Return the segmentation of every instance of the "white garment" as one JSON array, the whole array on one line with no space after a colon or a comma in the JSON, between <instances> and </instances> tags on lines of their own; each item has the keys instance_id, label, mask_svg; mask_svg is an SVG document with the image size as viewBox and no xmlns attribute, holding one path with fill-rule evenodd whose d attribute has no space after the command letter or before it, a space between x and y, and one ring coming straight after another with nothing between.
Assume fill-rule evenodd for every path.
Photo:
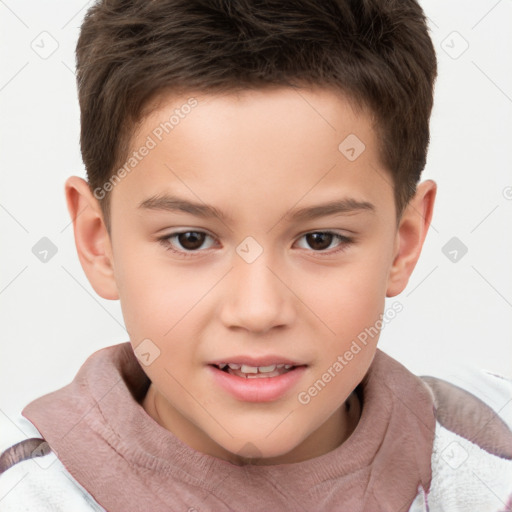
<instances>
[{"instance_id":1,"label":"white garment","mask_svg":"<svg viewBox=\"0 0 512 512\"><path fill-rule=\"evenodd\" d=\"M97 504L90 494L72 477L57 457L53 451L46 455L29 459L16 464L0 475L0 512L7 512L105 512L104 508ZM23 416L19 416L14 423L2 413L0 413L0 430L1 434L0 453L12 445L25 439L42 436L33 424Z\"/></svg>"},{"instance_id":2,"label":"white garment","mask_svg":"<svg viewBox=\"0 0 512 512\"><path fill-rule=\"evenodd\" d=\"M448 430L437 422L432 457L432 479L430 491L426 498L421 491L408 512L512 512L512 461L490 454L475 444ZM479 398L494 410L499 417L512 429L512 380L481 370L475 370L468 367L459 367L455 374L442 376L447 380L468 391Z\"/></svg>"}]
</instances>

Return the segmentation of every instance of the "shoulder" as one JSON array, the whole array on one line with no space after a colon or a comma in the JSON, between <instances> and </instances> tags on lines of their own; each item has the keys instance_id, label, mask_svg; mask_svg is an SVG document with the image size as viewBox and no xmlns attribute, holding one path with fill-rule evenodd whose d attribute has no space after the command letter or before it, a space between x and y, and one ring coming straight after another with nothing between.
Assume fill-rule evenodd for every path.
<instances>
[{"instance_id":1,"label":"shoulder","mask_svg":"<svg viewBox=\"0 0 512 512\"><path fill-rule=\"evenodd\" d=\"M4 414L0 414L0 490L1 508L3 512L19 511L23 505L23 510L40 512L49 511L66 511L71 510L79 512L104 511L94 500L91 496L69 473L32 423L22 416L10 418Z\"/></svg>"},{"instance_id":2,"label":"shoulder","mask_svg":"<svg viewBox=\"0 0 512 512\"><path fill-rule=\"evenodd\" d=\"M472 442L488 452L512 461L512 380L481 370L467 368L452 376L452 381L435 377L427 376L421 377L429 386L433 393L437 421L448 430L455 433Z\"/></svg>"},{"instance_id":3,"label":"shoulder","mask_svg":"<svg viewBox=\"0 0 512 512\"><path fill-rule=\"evenodd\" d=\"M427 497L429 508L432 512L440 510L460 511L473 510L496 512L512 510L512 380L486 371L469 368L460 369L446 378L421 376L432 392L436 415L436 427L432 457L432 479L430 491Z\"/></svg>"}]
</instances>

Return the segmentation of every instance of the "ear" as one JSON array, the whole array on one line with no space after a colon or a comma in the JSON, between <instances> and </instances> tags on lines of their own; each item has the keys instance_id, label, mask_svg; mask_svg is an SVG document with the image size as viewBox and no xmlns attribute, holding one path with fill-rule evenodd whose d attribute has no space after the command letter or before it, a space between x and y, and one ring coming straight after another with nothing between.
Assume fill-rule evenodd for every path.
<instances>
[{"instance_id":1,"label":"ear","mask_svg":"<svg viewBox=\"0 0 512 512\"><path fill-rule=\"evenodd\" d=\"M73 223L76 248L81 265L88 279L96 293L106 299L115 300L119 298L114 275L113 259L110 238L105 225L99 202L92 193L87 182L80 177L72 176L65 182L65 192L68 210Z\"/></svg>"},{"instance_id":2,"label":"ear","mask_svg":"<svg viewBox=\"0 0 512 512\"><path fill-rule=\"evenodd\" d=\"M420 255L421 251L432 217L437 187L434 181L428 180L419 185L414 196L406 207L401 217L397 231L396 238L394 260L388 278L388 286L386 296L391 297L396 296L404 290Z\"/></svg>"}]
</instances>

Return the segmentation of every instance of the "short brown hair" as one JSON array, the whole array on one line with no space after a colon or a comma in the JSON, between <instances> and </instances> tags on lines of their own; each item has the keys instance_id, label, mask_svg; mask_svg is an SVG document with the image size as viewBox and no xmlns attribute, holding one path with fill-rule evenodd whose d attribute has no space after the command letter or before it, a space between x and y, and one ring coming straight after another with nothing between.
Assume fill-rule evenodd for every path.
<instances>
[{"instance_id":1,"label":"short brown hair","mask_svg":"<svg viewBox=\"0 0 512 512\"><path fill-rule=\"evenodd\" d=\"M369 109L375 118L382 162L393 178L396 208L399 216L414 193L425 163L429 139L429 121L433 103L433 90L437 72L436 54L428 32L425 15L416 0L99 0L88 11L83 22L76 49L77 79L81 116L81 150L91 191L101 187L125 161L136 125L149 113L143 110L164 91L226 92L270 86L323 86L341 91L357 106ZM99 201L109 230L109 194Z\"/></svg>"}]
</instances>

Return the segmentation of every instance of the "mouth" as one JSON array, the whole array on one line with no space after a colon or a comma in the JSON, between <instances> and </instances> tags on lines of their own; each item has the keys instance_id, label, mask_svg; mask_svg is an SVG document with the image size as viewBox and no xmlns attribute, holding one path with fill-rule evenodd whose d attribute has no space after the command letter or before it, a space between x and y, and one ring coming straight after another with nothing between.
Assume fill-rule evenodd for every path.
<instances>
[{"instance_id":1,"label":"mouth","mask_svg":"<svg viewBox=\"0 0 512 512\"><path fill-rule=\"evenodd\" d=\"M280 376L295 370L300 367L304 367L307 365L297 365L281 363L262 366L251 366L246 364L234 363L215 363L210 365L224 372L237 377L248 379L268 378Z\"/></svg>"},{"instance_id":2,"label":"mouth","mask_svg":"<svg viewBox=\"0 0 512 512\"><path fill-rule=\"evenodd\" d=\"M261 365L252 366L256 363L245 358L245 362L229 363L219 362L211 363L206 366L211 370L212 384L215 390L218 387L236 399L245 402L272 402L290 396L294 389L299 389L300 384L304 379L308 365L300 364L295 364L291 361L282 362L282 359L272 358L273 361L257 361Z\"/></svg>"}]
</instances>

